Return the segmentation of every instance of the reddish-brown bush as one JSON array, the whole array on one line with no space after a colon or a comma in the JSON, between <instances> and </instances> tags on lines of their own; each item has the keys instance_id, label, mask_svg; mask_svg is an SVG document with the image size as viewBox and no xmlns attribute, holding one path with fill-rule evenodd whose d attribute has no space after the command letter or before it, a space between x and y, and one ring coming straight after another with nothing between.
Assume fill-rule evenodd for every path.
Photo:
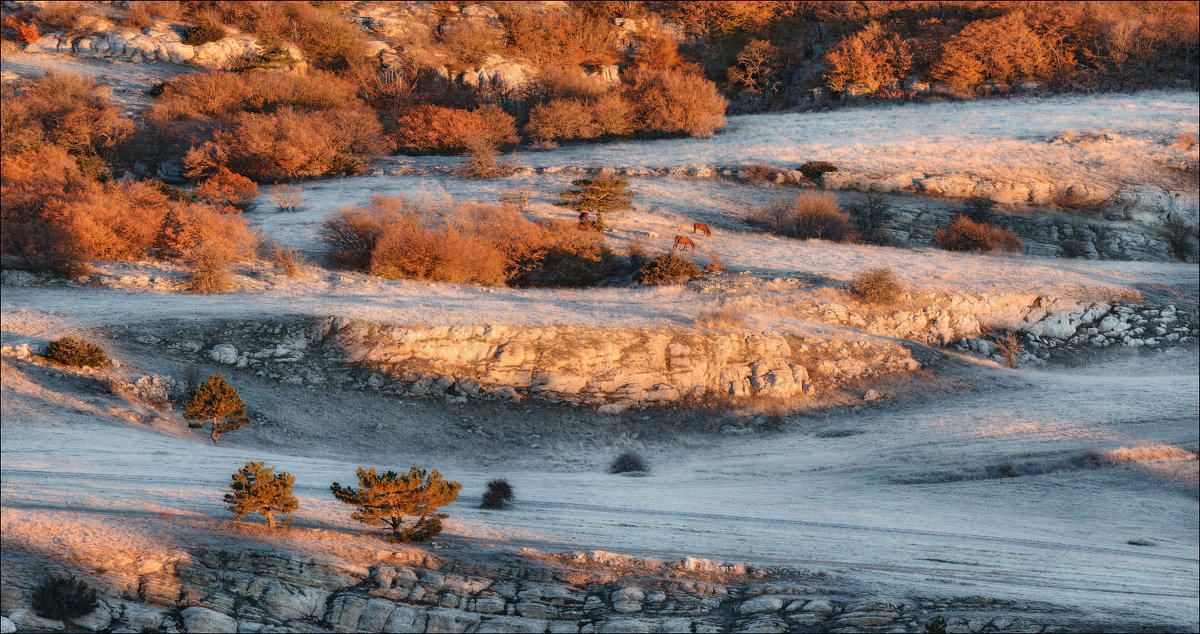
<instances>
[{"instance_id":1,"label":"reddish-brown bush","mask_svg":"<svg viewBox=\"0 0 1200 634\"><path fill-rule=\"evenodd\" d=\"M216 119L226 119L238 112L273 112L285 107L304 112L362 108L363 103L356 97L354 85L331 73L315 71L302 75L283 73L238 73L226 71L202 71L185 74L175 78L164 86L159 109L168 109L178 117L208 117Z\"/></svg>"},{"instance_id":2,"label":"reddish-brown bush","mask_svg":"<svg viewBox=\"0 0 1200 634\"><path fill-rule=\"evenodd\" d=\"M511 50L528 58L536 65L568 67L584 64L612 64L619 60L617 48L619 41L617 31L610 20L588 12L583 7L570 5L541 12L532 12L517 3L495 3L507 32Z\"/></svg>"},{"instance_id":3,"label":"reddish-brown bush","mask_svg":"<svg viewBox=\"0 0 1200 634\"><path fill-rule=\"evenodd\" d=\"M850 218L850 214L841 209L836 195L830 192L804 192L791 201L776 201L750 216L746 221L775 233L799 239L820 239L850 243L858 241L859 236Z\"/></svg>"},{"instance_id":4,"label":"reddish-brown bush","mask_svg":"<svg viewBox=\"0 0 1200 634\"><path fill-rule=\"evenodd\" d=\"M494 147L518 141L513 118L498 107L492 105L472 111L429 105L420 105L411 109L396 120L396 131L393 136L396 143L403 150L414 153L460 153L469 148L471 140L482 140Z\"/></svg>"},{"instance_id":5,"label":"reddish-brown bush","mask_svg":"<svg viewBox=\"0 0 1200 634\"><path fill-rule=\"evenodd\" d=\"M526 134L535 142L541 143L572 139L585 139L597 136L597 130L594 124L590 107L581 99L556 99L547 103L535 105L530 112L530 118L525 128Z\"/></svg>"},{"instance_id":6,"label":"reddish-brown bush","mask_svg":"<svg viewBox=\"0 0 1200 634\"><path fill-rule=\"evenodd\" d=\"M161 228L155 242L155 247L161 255L169 257L181 257L187 260L198 250L203 250L206 257L225 262L253 258L261 239L250 227L249 223L241 215L221 213L219 209L207 205L187 203L177 203L172 205L162 220Z\"/></svg>"},{"instance_id":7,"label":"reddish-brown bush","mask_svg":"<svg viewBox=\"0 0 1200 634\"><path fill-rule=\"evenodd\" d=\"M616 92L608 92L599 96L591 106L591 113L595 131L600 135L608 135L623 136L629 134L633 131L632 110L629 103Z\"/></svg>"},{"instance_id":8,"label":"reddish-brown bush","mask_svg":"<svg viewBox=\"0 0 1200 634\"><path fill-rule=\"evenodd\" d=\"M244 73L214 72L189 73L174 80L164 88L162 100L148 118L158 130L176 134L180 143L211 129L211 137L186 153L185 162L192 176L210 173L222 166L258 181L352 172L346 165L357 165L361 170L362 160L389 150L377 117L356 95L354 86L329 73L313 72L303 76L283 73Z\"/></svg>"},{"instance_id":9,"label":"reddish-brown bush","mask_svg":"<svg viewBox=\"0 0 1200 634\"><path fill-rule=\"evenodd\" d=\"M678 46L674 40L664 37L651 36L639 41L632 56L632 66L636 68L653 69L667 69L679 67L683 62L678 50Z\"/></svg>"},{"instance_id":10,"label":"reddish-brown bush","mask_svg":"<svg viewBox=\"0 0 1200 634\"><path fill-rule=\"evenodd\" d=\"M76 155L91 155L106 153L127 137L132 132L134 125L131 120L121 116L121 111L110 103L108 89L97 85L92 78L72 73L50 72L29 84L22 95L5 101L19 102L22 109L21 117L34 125L40 125L44 138Z\"/></svg>"},{"instance_id":11,"label":"reddish-brown bush","mask_svg":"<svg viewBox=\"0 0 1200 634\"><path fill-rule=\"evenodd\" d=\"M670 135L709 136L726 124L724 116L728 101L718 93L714 83L700 75L674 70L636 70L630 73L630 83L626 88L626 95L635 114L636 128L655 135Z\"/></svg>"},{"instance_id":12,"label":"reddish-brown bush","mask_svg":"<svg viewBox=\"0 0 1200 634\"><path fill-rule=\"evenodd\" d=\"M976 222L965 216L960 215L953 219L949 226L938 229L934 236L935 243L943 249L958 251L1020 251L1023 242L1012 232L985 222Z\"/></svg>"},{"instance_id":13,"label":"reddish-brown bush","mask_svg":"<svg viewBox=\"0 0 1200 634\"><path fill-rule=\"evenodd\" d=\"M601 238L576 229L568 223L542 224L530 222L514 210L475 204L422 204L407 199L374 196L369 207L345 207L322 225L322 238L332 249L332 263L389 278L421 279L458 284L579 285L589 284L611 270L611 257Z\"/></svg>"},{"instance_id":14,"label":"reddish-brown bush","mask_svg":"<svg viewBox=\"0 0 1200 634\"><path fill-rule=\"evenodd\" d=\"M353 110L302 113L285 107L270 114L239 113L228 126L217 130L209 141L187 153L185 162L191 176L206 173L222 166L260 181L317 176L333 173L347 173L342 159L379 154L386 149L378 120L370 113ZM358 161L358 171L362 170L362 163Z\"/></svg>"},{"instance_id":15,"label":"reddish-brown bush","mask_svg":"<svg viewBox=\"0 0 1200 634\"><path fill-rule=\"evenodd\" d=\"M238 210L246 210L258 196L258 186L248 178L232 172L223 166L219 166L213 174L198 184L194 191L197 198L202 202L220 207L232 207Z\"/></svg>"},{"instance_id":16,"label":"reddish-brown bush","mask_svg":"<svg viewBox=\"0 0 1200 634\"><path fill-rule=\"evenodd\" d=\"M45 204L43 215L52 231L56 233L64 251L75 259L86 260L123 260L144 258L153 245L171 204L158 187L147 182L92 183L74 196L54 198Z\"/></svg>"},{"instance_id":17,"label":"reddish-brown bush","mask_svg":"<svg viewBox=\"0 0 1200 634\"><path fill-rule=\"evenodd\" d=\"M188 2L184 6L193 22L212 22L233 25L251 33L275 37L294 44L319 68L337 70L345 68L349 60L366 55L365 35L361 28L340 16L338 2L308 2L296 1L250 2L231 0L211 0L204 2Z\"/></svg>"}]
</instances>

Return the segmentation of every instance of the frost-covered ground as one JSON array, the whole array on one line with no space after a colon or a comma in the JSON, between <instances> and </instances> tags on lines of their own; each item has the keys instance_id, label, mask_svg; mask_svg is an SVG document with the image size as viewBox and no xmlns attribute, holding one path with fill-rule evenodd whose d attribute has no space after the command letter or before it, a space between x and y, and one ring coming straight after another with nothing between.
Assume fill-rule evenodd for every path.
<instances>
[{"instance_id":1,"label":"frost-covered ground","mask_svg":"<svg viewBox=\"0 0 1200 634\"><path fill-rule=\"evenodd\" d=\"M175 514L228 517L219 500L225 481L246 460L264 460L297 475L301 525L359 530L327 493L330 481L349 482L360 464L400 470L416 462L465 483L463 499L449 508L448 538L546 549L593 550L773 563L831 572L888 596L975 595L1050 602L1103 618L1120 614L1172 629L1196 630L1200 563L1196 449L1200 367L1194 346L1161 353L1121 356L1071 370L1003 369L963 359L921 398L786 416L778 431L733 436L713 434L700 414L630 412L619 417L546 406L457 406L352 392L319 392L237 375L243 393L276 416L273 426L228 434L217 448L170 416L159 422L127 417L126 405L82 378L4 359L0 459L4 531L54 540L60 529L115 542L130 536L55 524L54 509L73 508L100 516ZM834 161L848 171L884 174L965 175L973 179L1079 181L1111 187L1180 183L1166 162L1196 160L1196 151L1170 148L1176 136L1196 131L1200 116L1194 91L874 106L813 113L731 117L729 128L711 139L682 139L520 152L515 159L526 166L644 168ZM181 275L180 267L153 263L97 263L107 287L5 287L1 304L5 345L144 321L334 315L396 323L689 324L720 297L684 287L565 290L489 289L386 280L310 267L306 279L290 280L265 270L246 272L244 290L206 297L163 290ZM1182 291L1181 304L1193 302L1200 273L1190 264L1066 260L798 242L749 231L740 221L747 210L795 190L733 186L721 180L632 179L636 210L614 219L613 246L619 251L635 241L662 252L697 219L714 227L712 238L697 238L701 263L715 254L730 268L725 281L747 279L757 292L797 298L826 282L844 282L868 266L890 265L905 284L925 290L1076 295ZM265 234L319 257L318 224L342 205L366 202L373 193L493 201L504 191L531 188L534 216L570 219L569 211L550 205L570 177L545 173L491 180L379 175L305 184L306 208L296 213L274 212L265 198L248 216ZM129 109L146 103L131 89L167 78L162 69L104 64L102 82L129 91ZM474 509L484 482L505 476L517 489L517 508L498 513ZM653 473L641 478L607 475L604 468L615 452L633 447L649 456ZM178 373L177 360L115 349L132 372ZM5 73L32 74L50 68L50 61L4 57ZM458 159L384 159L391 164L445 165ZM1109 131L1078 139L1065 132Z\"/></svg>"},{"instance_id":2,"label":"frost-covered ground","mask_svg":"<svg viewBox=\"0 0 1200 634\"><path fill-rule=\"evenodd\" d=\"M615 143L600 146L582 145L545 152L520 152L516 157L520 163L536 167L568 166L623 167L722 166L761 163L797 166L805 161L826 160L856 172L883 174L963 174L977 179L1109 182L1109 186L1160 181L1163 161L1195 155L1195 150L1184 152L1168 147L1179 135L1196 134L1200 119L1200 99L1194 91L1153 91L1130 94L1075 95L867 106L806 113L730 116L728 126L711 138ZM1052 139L1065 133L1112 132L1111 141L1051 143Z\"/></svg>"},{"instance_id":3,"label":"frost-covered ground","mask_svg":"<svg viewBox=\"0 0 1200 634\"><path fill-rule=\"evenodd\" d=\"M347 512L326 493L330 481L347 482L359 464L401 469L413 463L434 467L465 484L463 499L450 507L449 536L546 549L608 550L662 556L688 555L825 570L877 588L883 598L908 593L1048 601L1095 616L1140 616L1149 624L1188 629L1198 606L1196 455L1169 448L1196 445L1198 367L1193 351L1120 360L1074 373L980 369L973 375L978 391L790 419L784 431L679 443L626 440L624 446L641 448L653 466L651 476L635 478L604 474L613 446L579 444L582 464L571 469L536 446L481 470L470 440L452 439L439 449L405 442L406 434L428 423L420 412L398 407L379 418L377 397L364 397L365 412L348 411L334 419L296 422L291 438L265 449L235 432L217 448L180 426L135 425L92 407L96 397L54 380L51 372L7 368L4 387L3 504L10 509L75 508L108 515L127 512L225 516L219 500L224 481L245 459L264 460L297 475L303 525L353 529ZM489 513L473 508L487 478L506 476L517 490L517 508ZM1098 468L1079 460L1087 451L1151 446L1159 459ZM304 427L333 424L349 429L375 429L372 450L357 442L329 440L314 448ZM552 442L564 420L545 417L542 442ZM467 423L494 429L507 424L501 416ZM292 389L280 399L323 398ZM527 419L546 415L536 408L512 414ZM24 510L8 522L38 522Z\"/></svg>"}]
</instances>

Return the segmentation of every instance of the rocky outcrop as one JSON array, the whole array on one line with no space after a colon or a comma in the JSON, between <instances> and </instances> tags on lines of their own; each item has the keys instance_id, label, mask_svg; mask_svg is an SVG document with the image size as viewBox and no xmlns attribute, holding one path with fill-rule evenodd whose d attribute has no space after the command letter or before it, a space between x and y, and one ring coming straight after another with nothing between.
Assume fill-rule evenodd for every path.
<instances>
[{"instance_id":1,"label":"rocky outcrop","mask_svg":"<svg viewBox=\"0 0 1200 634\"><path fill-rule=\"evenodd\" d=\"M706 398L804 398L837 381L916 369L920 365L903 346L893 342L851 341L805 337L789 333L691 328L471 325L461 326L387 325L337 318L267 323L260 322L228 323L203 331L168 326L129 333L137 343L166 347L181 355L206 357L209 361L248 369L289 384L319 385L327 382L409 396L435 396L463 402L470 398L513 399L532 398L600 406L602 411L617 412L627 407Z\"/></svg>"},{"instance_id":2,"label":"rocky outcrop","mask_svg":"<svg viewBox=\"0 0 1200 634\"><path fill-rule=\"evenodd\" d=\"M503 554L473 551L438 556L406 547L370 558L308 557L260 546L229 548L193 547L161 560L106 561L107 567L70 569L102 592L98 610L69 624L37 617L29 607L30 586L48 570L63 568L63 563L5 548L3 630L243 632L321 631L354 632L650 632L919 631L935 614L945 615L949 631L1029 631L1094 630L1096 625L1058 606L1012 603L984 597L945 599L927 596L880 599L835 577L790 569L723 564L689 557L674 562L604 552L548 554L528 550ZM1141 622L1122 624L1135 629L1148 627Z\"/></svg>"},{"instance_id":3,"label":"rocky outcrop","mask_svg":"<svg viewBox=\"0 0 1200 634\"><path fill-rule=\"evenodd\" d=\"M877 335L902 338L936 346L953 346L957 349L993 356L994 342L987 333L1014 331L1021 335L1028 352L1020 360L1028 362L1042 362L1062 354L1112 346L1159 348L1194 342L1198 335L1194 316L1170 304L1164 306L1112 304L1102 301L1014 294L988 294L970 295L930 293L907 295L900 300L906 304L923 308L879 311L851 304L822 303L797 307L797 312L809 319L853 327Z\"/></svg>"},{"instance_id":4,"label":"rocky outcrop","mask_svg":"<svg viewBox=\"0 0 1200 634\"><path fill-rule=\"evenodd\" d=\"M114 27L110 24L100 25L87 35L81 36L64 33L49 33L26 47L26 53L60 53L73 54L79 57L116 59L136 63L165 63L198 66L205 68L222 69L237 67L262 54L264 50L254 36L227 27L225 37L217 41L194 46L183 43L182 31L185 27L163 23L158 23L141 30ZM303 56L299 49L288 46L292 58L298 61L297 68L303 68Z\"/></svg>"}]
</instances>

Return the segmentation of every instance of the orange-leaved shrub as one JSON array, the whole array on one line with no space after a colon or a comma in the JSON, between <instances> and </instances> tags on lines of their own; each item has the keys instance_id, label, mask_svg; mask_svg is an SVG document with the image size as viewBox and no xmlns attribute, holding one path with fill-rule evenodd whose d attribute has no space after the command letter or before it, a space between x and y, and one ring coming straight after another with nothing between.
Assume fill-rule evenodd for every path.
<instances>
[{"instance_id":1,"label":"orange-leaved shrub","mask_svg":"<svg viewBox=\"0 0 1200 634\"><path fill-rule=\"evenodd\" d=\"M890 33L877 22L872 22L859 31L841 40L826 56L827 69L825 74L827 86L834 91L842 91L856 84L862 85L870 93L905 78L912 66L912 53L908 45L894 33Z\"/></svg>"},{"instance_id":2,"label":"orange-leaved shrub","mask_svg":"<svg viewBox=\"0 0 1200 634\"><path fill-rule=\"evenodd\" d=\"M961 215L954 218L949 226L940 228L934 233L934 241L940 247L947 250L988 252L993 251L1020 251L1022 243L1018 236L1012 231L983 222L975 221L966 216Z\"/></svg>"},{"instance_id":3,"label":"orange-leaved shrub","mask_svg":"<svg viewBox=\"0 0 1200 634\"><path fill-rule=\"evenodd\" d=\"M73 73L52 71L30 82L18 96L6 86L3 106L5 152L16 151L42 140L58 145L75 156L95 156L106 155L132 132L134 125L130 119L121 116L121 111L110 103L108 89L98 85L93 78Z\"/></svg>"},{"instance_id":4,"label":"orange-leaved shrub","mask_svg":"<svg viewBox=\"0 0 1200 634\"><path fill-rule=\"evenodd\" d=\"M221 167L261 182L361 171L365 160L390 149L377 116L356 94L354 85L330 73L314 71L304 75L271 72L242 74L223 71L206 71L181 75L164 86L160 101L146 119L154 134L173 136L175 144L187 147L196 136L205 140L187 150L184 161L192 177L209 175Z\"/></svg>"},{"instance_id":5,"label":"orange-leaved shrub","mask_svg":"<svg viewBox=\"0 0 1200 634\"><path fill-rule=\"evenodd\" d=\"M653 135L684 135L700 137L710 136L726 124L724 117L728 102L718 91L715 84L702 75L673 69L636 69L629 73L629 83L625 88L625 96L631 106L636 127L639 131Z\"/></svg>"},{"instance_id":6,"label":"orange-leaved shrub","mask_svg":"<svg viewBox=\"0 0 1200 634\"><path fill-rule=\"evenodd\" d=\"M634 128L632 107L618 92L610 91L601 94L593 99L569 98L559 98L533 106L524 132L537 144L562 140L590 139L603 136L623 136L632 132Z\"/></svg>"},{"instance_id":7,"label":"orange-leaved shrub","mask_svg":"<svg viewBox=\"0 0 1200 634\"><path fill-rule=\"evenodd\" d=\"M749 223L775 233L799 239L822 239L850 243L857 242L860 237L847 212L841 209L837 196L830 192L809 192L800 194L791 200L776 201L753 213L746 219Z\"/></svg>"},{"instance_id":8,"label":"orange-leaved shrub","mask_svg":"<svg viewBox=\"0 0 1200 634\"><path fill-rule=\"evenodd\" d=\"M239 211L247 209L259 195L257 185L251 180L238 174L233 173L223 166L218 166L216 170L212 175L198 183L194 190L194 194L200 201L220 207L232 207Z\"/></svg>"},{"instance_id":9,"label":"orange-leaved shrub","mask_svg":"<svg viewBox=\"0 0 1200 634\"><path fill-rule=\"evenodd\" d=\"M494 105L489 104L473 111L430 105L419 105L412 108L396 119L393 140L402 150L418 154L439 153L457 154L469 149L473 141L495 148L518 141L513 117Z\"/></svg>"},{"instance_id":10,"label":"orange-leaved shrub","mask_svg":"<svg viewBox=\"0 0 1200 634\"><path fill-rule=\"evenodd\" d=\"M601 238L589 236L569 223L533 223L511 208L499 208L473 203L423 203L403 198L374 196L368 207L352 206L342 208L322 225L321 236L331 250L331 262L338 266L360 270L386 278L417 279L458 284L583 285L603 275L611 265L611 257Z\"/></svg>"}]
</instances>

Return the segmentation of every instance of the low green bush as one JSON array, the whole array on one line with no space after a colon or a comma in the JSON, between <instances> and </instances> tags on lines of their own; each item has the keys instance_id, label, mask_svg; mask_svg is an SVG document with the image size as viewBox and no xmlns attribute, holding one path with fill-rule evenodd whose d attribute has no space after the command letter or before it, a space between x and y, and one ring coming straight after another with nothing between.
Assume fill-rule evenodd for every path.
<instances>
[{"instance_id":1,"label":"low green bush","mask_svg":"<svg viewBox=\"0 0 1200 634\"><path fill-rule=\"evenodd\" d=\"M61 621L78 618L90 613L98 607L97 594L88 585L72 576L55 576L45 581L34 590L32 597L32 608L39 617Z\"/></svg>"},{"instance_id":2,"label":"low green bush","mask_svg":"<svg viewBox=\"0 0 1200 634\"><path fill-rule=\"evenodd\" d=\"M812 180L819 179L825 172L838 172L838 167L831 162L825 161L811 161L803 164L800 168L801 173L806 177Z\"/></svg>"},{"instance_id":3,"label":"low green bush","mask_svg":"<svg viewBox=\"0 0 1200 634\"><path fill-rule=\"evenodd\" d=\"M76 367L97 367L107 364L108 360L103 349L99 346L84 339L72 337L65 337L47 345L44 356L48 359L64 365Z\"/></svg>"},{"instance_id":4,"label":"low green bush","mask_svg":"<svg viewBox=\"0 0 1200 634\"><path fill-rule=\"evenodd\" d=\"M337 175L343 175L347 176L360 174L365 171L365 163L358 157L347 155L342 153L338 153L327 159L325 163L325 173L332 176Z\"/></svg>"},{"instance_id":5,"label":"low green bush","mask_svg":"<svg viewBox=\"0 0 1200 634\"><path fill-rule=\"evenodd\" d=\"M204 23L189 28L184 31L183 38L183 43L192 46L199 46L206 43L218 41L226 37L226 33L224 29L217 25L209 23Z\"/></svg>"},{"instance_id":6,"label":"low green bush","mask_svg":"<svg viewBox=\"0 0 1200 634\"><path fill-rule=\"evenodd\" d=\"M634 281L639 284L662 284L681 283L702 275L703 271L697 264L672 253L657 257L642 265L635 274Z\"/></svg>"}]
</instances>

